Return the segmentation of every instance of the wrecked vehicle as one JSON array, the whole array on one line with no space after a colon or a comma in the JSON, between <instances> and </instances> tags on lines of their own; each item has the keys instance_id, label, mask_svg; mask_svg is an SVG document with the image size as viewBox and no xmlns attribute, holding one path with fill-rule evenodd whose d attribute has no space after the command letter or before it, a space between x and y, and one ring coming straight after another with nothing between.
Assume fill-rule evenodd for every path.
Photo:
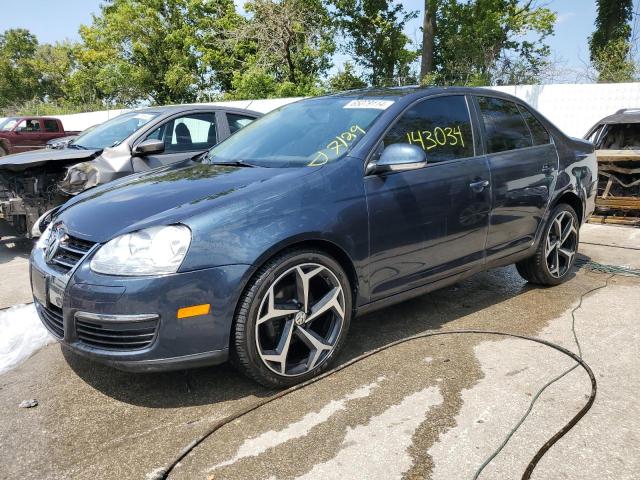
<instances>
[{"instance_id":1,"label":"wrecked vehicle","mask_svg":"<svg viewBox=\"0 0 640 480\"><path fill-rule=\"evenodd\" d=\"M137 172L141 172L197 156L229 136L262 114L253 111L212 105L183 105L179 106L153 107L132 111L118 116L80 135L64 149L51 149L21 153L0 158L0 218L12 225L18 235L37 236L37 231L32 232L32 228L38 218L71 197L85 190Z\"/></svg>"},{"instance_id":2,"label":"wrecked vehicle","mask_svg":"<svg viewBox=\"0 0 640 480\"><path fill-rule=\"evenodd\" d=\"M596 199L596 214L589 220L594 223L605 223L635 225L640 226L640 108L618 110L615 114L604 118L590 129L585 138L595 144L598 164L598 195Z\"/></svg>"}]
</instances>

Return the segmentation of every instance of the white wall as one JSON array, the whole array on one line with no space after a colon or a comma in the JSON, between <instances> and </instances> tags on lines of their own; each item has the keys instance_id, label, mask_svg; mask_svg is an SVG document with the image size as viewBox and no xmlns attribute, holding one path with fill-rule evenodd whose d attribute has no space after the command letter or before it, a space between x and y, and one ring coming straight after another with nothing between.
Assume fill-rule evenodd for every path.
<instances>
[{"instance_id":1,"label":"white wall","mask_svg":"<svg viewBox=\"0 0 640 480\"><path fill-rule=\"evenodd\" d=\"M516 96L524 100L536 108L567 134L576 137L583 137L589 128L603 117L614 113L621 108L640 108L640 83L623 83L621 84L561 84L490 87ZM59 116L67 130L80 130L105 121L127 110L112 110ZM283 105L299 99L297 98L251 100L227 102L217 102L213 104L224 104L254 110L264 113Z\"/></svg>"},{"instance_id":2,"label":"white wall","mask_svg":"<svg viewBox=\"0 0 640 480\"><path fill-rule=\"evenodd\" d=\"M594 124L604 117L614 113L621 108L640 108L640 83L621 83L619 84L560 84L493 87L491 88L517 96L532 105L568 135L582 138Z\"/></svg>"},{"instance_id":3,"label":"white wall","mask_svg":"<svg viewBox=\"0 0 640 480\"><path fill-rule=\"evenodd\" d=\"M130 111L130 109L120 109L118 110L108 110L57 116L63 123L65 130L71 131L76 130L80 131L97 124L104 122L121 114ZM300 99L301 97L296 98L274 99L252 100L221 102L212 102L206 104L221 105L227 105L232 107L248 109L263 113L266 113L278 107Z\"/></svg>"}]
</instances>

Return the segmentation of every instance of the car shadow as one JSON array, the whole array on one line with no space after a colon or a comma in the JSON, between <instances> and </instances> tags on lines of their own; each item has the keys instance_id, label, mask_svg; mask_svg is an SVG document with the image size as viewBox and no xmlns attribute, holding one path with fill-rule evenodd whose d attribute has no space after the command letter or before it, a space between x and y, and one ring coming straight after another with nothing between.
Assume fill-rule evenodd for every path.
<instances>
[{"instance_id":1,"label":"car shadow","mask_svg":"<svg viewBox=\"0 0 640 480\"><path fill-rule=\"evenodd\" d=\"M33 245L30 240L20 240L15 242L0 242L0 265L10 262L17 258L27 260L29 258Z\"/></svg>"},{"instance_id":2,"label":"car shadow","mask_svg":"<svg viewBox=\"0 0 640 480\"><path fill-rule=\"evenodd\" d=\"M28 259L33 245L33 240L17 236L17 235L10 225L3 220L0 220L0 264L8 263L16 258Z\"/></svg>"},{"instance_id":3,"label":"car shadow","mask_svg":"<svg viewBox=\"0 0 640 480\"><path fill-rule=\"evenodd\" d=\"M516 297L536 287L528 284L520 278L512 266L480 273L460 283L354 319L352 323L345 349L337 359L336 365L340 365L368 351L425 331L443 328L449 323L462 317ZM152 408L170 408L211 404L253 396L264 397L275 393L247 379L228 364L184 371L153 373L137 373L123 372L88 360L64 348L63 355L71 369L88 384L109 397L130 404Z\"/></svg>"}]
</instances>

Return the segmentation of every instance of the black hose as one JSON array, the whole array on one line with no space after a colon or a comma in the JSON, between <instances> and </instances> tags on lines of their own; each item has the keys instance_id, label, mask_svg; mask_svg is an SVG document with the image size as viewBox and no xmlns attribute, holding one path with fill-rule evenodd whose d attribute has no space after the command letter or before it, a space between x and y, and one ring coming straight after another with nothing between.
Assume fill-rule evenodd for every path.
<instances>
[{"instance_id":1,"label":"black hose","mask_svg":"<svg viewBox=\"0 0 640 480\"><path fill-rule=\"evenodd\" d=\"M578 355L563 347L554 343L538 338L503 332L468 329L466 330L458 330L427 332L393 342L365 353L319 376L302 383L278 392L273 395L222 419L217 422L205 433L185 447L172 462L161 470L155 472L154 480L165 480L178 463L184 459L191 451L214 433L226 425L274 401L321 380L378 353L401 344L419 339L436 336L473 334L511 337L543 344L560 352L571 358L585 370L591 381L591 393L586 403L574 417L560 430L549 439L536 453L528 465L521 480L528 480L539 461L550 448L576 424L584 416L594 403L597 390L597 384L595 376L588 364Z\"/></svg>"}]
</instances>

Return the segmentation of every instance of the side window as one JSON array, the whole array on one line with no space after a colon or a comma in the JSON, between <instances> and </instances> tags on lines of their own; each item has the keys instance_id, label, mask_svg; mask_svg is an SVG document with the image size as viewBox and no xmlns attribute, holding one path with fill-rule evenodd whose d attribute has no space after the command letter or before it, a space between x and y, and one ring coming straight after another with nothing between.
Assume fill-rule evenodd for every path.
<instances>
[{"instance_id":1,"label":"side window","mask_svg":"<svg viewBox=\"0 0 640 480\"><path fill-rule=\"evenodd\" d=\"M59 132L58 122L56 120L46 119L44 121L44 127L46 132L50 132L52 133Z\"/></svg>"},{"instance_id":2,"label":"side window","mask_svg":"<svg viewBox=\"0 0 640 480\"><path fill-rule=\"evenodd\" d=\"M488 153L495 153L529 147L533 145L531 134L524 119L515 103L505 100L492 97L477 97L484 123L487 143Z\"/></svg>"},{"instance_id":3,"label":"side window","mask_svg":"<svg viewBox=\"0 0 640 480\"><path fill-rule=\"evenodd\" d=\"M204 150L213 147L217 142L215 113L196 113L183 116L172 120L160 126L147 135L146 139L156 139L163 140L165 144L165 148L164 153L172 153L190 151Z\"/></svg>"},{"instance_id":4,"label":"side window","mask_svg":"<svg viewBox=\"0 0 640 480\"><path fill-rule=\"evenodd\" d=\"M28 119L20 122L16 130L22 132L40 132L41 130L40 121L33 119Z\"/></svg>"},{"instance_id":5,"label":"side window","mask_svg":"<svg viewBox=\"0 0 640 480\"><path fill-rule=\"evenodd\" d=\"M546 129L538 119L532 114L530 110L525 107L521 105L517 105L517 106L525 121L528 126L533 139L533 145L544 145L550 143L550 136Z\"/></svg>"},{"instance_id":6,"label":"side window","mask_svg":"<svg viewBox=\"0 0 640 480\"><path fill-rule=\"evenodd\" d=\"M227 113L226 115L231 135L237 131L246 126L255 120L256 118L238 114Z\"/></svg>"},{"instance_id":7,"label":"side window","mask_svg":"<svg viewBox=\"0 0 640 480\"><path fill-rule=\"evenodd\" d=\"M407 143L419 146L425 150L428 163L435 163L458 158L470 157L474 155L474 149L470 117L465 97L460 95L433 98L425 100L407 110L389 131L383 140L384 146L396 143Z\"/></svg>"}]
</instances>

